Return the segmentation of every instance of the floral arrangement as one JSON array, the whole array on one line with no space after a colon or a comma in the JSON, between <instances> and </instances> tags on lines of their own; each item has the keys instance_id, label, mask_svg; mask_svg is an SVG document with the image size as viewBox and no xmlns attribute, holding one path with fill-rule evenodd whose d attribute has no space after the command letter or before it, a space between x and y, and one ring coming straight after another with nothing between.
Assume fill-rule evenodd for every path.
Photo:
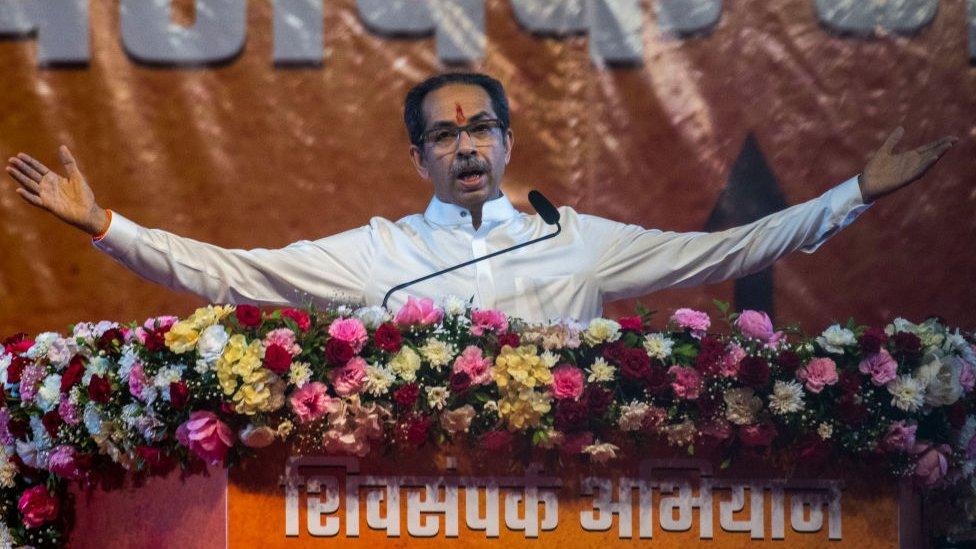
<instances>
[{"instance_id":1,"label":"floral arrangement","mask_svg":"<svg viewBox=\"0 0 976 549\"><path fill-rule=\"evenodd\" d=\"M166 315L128 326L106 321L76 324L68 336L48 332L31 339L22 333L6 339L0 352L0 545L52 546L65 543L70 523L67 482L109 486L126 476L166 475L178 467L190 474L210 463L230 466L256 449L282 439L301 451L364 455L377 451L405 451L425 445L464 444L515 458L547 451L564 458L606 463L634 445L663 443L727 463L748 453L779 463L821 464L845 457L882 466L894 476L911 477L926 491L959 508L950 527L964 528L976 518L976 417L973 394L976 379L974 335L951 330L934 318L917 324L899 318L884 328L834 324L812 339L793 331L775 331L765 312L730 313L726 304L716 303L728 327L724 335L714 333L708 313L677 309L660 330L651 330L650 312L612 320L598 317L585 326L568 320L533 326L495 310L478 310L454 298L441 303L412 297L395 316L381 308L264 311L252 306L207 306L182 319Z\"/></svg>"}]
</instances>

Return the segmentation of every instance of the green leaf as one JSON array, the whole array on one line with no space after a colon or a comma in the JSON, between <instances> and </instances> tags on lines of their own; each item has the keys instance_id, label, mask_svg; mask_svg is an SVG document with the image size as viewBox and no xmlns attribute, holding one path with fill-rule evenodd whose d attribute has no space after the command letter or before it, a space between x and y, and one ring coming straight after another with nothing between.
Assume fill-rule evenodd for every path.
<instances>
[{"instance_id":1,"label":"green leaf","mask_svg":"<svg viewBox=\"0 0 976 549\"><path fill-rule=\"evenodd\" d=\"M717 299L713 299L713 303L719 311L723 313L723 314L727 314L730 307L730 304Z\"/></svg>"}]
</instances>

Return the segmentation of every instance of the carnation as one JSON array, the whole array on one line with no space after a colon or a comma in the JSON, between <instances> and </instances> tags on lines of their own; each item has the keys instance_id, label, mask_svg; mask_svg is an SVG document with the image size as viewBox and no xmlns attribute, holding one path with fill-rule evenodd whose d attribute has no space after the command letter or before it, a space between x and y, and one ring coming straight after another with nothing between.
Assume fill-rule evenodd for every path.
<instances>
[{"instance_id":1,"label":"carnation","mask_svg":"<svg viewBox=\"0 0 976 549\"><path fill-rule=\"evenodd\" d=\"M872 383L876 386L882 386L893 380L897 375L897 363L885 349L880 349L879 351L864 358L859 364L858 369L862 374L870 375Z\"/></svg>"},{"instance_id":2,"label":"carnation","mask_svg":"<svg viewBox=\"0 0 976 549\"><path fill-rule=\"evenodd\" d=\"M583 335L584 340L591 345L596 345L602 343L616 341L620 336L621 327L619 323L610 319L600 318L592 319Z\"/></svg>"},{"instance_id":3,"label":"carnation","mask_svg":"<svg viewBox=\"0 0 976 549\"><path fill-rule=\"evenodd\" d=\"M756 396L751 388L734 388L726 390L723 396L726 407L725 417L732 423L738 425L747 425L755 422L758 413L762 407L762 401Z\"/></svg>"},{"instance_id":4,"label":"carnation","mask_svg":"<svg viewBox=\"0 0 976 549\"><path fill-rule=\"evenodd\" d=\"M845 346L851 346L857 343L855 335L851 330L842 327L838 324L833 324L824 331L820 336L816 338L816 341L825 351L836 354L843 354Z\"/></svg>"},{"instance_id":5,"label":"carnation","mask_svg":"<svg viewBox=\"0 0 976 549\"><path fill-rule=\"evenodd\" d=\"M450 344L433 337L427 339L425 345L419 349L422 355L430 364L433 368L439 368L449 364L457 352L456 348Z\"/></svg>"},{"instance_id":6,"label":"carnation","mask_svg":"<svg viewBox=\"0 0 976 549\"><path fill-rule=\"evenodd\" d=\"M443 412L440 417L440 423L442 428L450 434L455 435L464 432L468 432L471 423L476 414L475 410L469 403L459 408Z\"/></svg>"},{"instance_id":7,"label":"carnation","mask_svg":"<svg viewBox=\"0 0 976 549\"><path fill-rule=\"evenodd\" d=\"M679 398L683 398L691 400L698 398L702 387L702 378L698 371L692 368L677 366L673 366L668 369L668 373L674 376L671 386L675 393Z\"/></svg>"},{"instance_id":8,"label":"carnation","mask_svg":"<svg viewBox=\"0 0 976 549\"><path fill-rule=\"evenodd\" d=\"M552 391L554 396L558 399L578 399L583 391L584 382L582 370L568 364L557 367L553 370Z\"/></svg>"},{"instance_id":9,"label":"carnation","mask_svg":"<svg viewBox=\"0 0 976 549\"><path fill-rule=\"evenodd\" d=\"M366 361L361 357L357 356L348 361L344 366L332 370L329 375L330 380L337 395L342 396L348 396L357 393L362 389L367 377L366 369L367 365Z\"/></svg>"},{"instance_id":10,"label":"carnation","mask_svg":"<svg viewBox=\"0 0 976 549\"><path fill-rule=\"evenodd\" d=\"M229 335L226 329L221 325L218 324L207 327L201 334L197 342L197 351L199 356L208 364L213 364L221 355L229 339Z\"/></svg>"},{"instance_id":11,"label":"carnation","mask_svg":"<svg viewBox=\"0 0 976 549\"><path fill-rule=\"evenodd\" d=\"M493 333L498 334L507 331L509 324L507 316L500 311L494 310L473 310L471 313L471 323L470 332L476 336L481 336L487 333Z\"/></svg>"},{"instance_id":12,"label":"carnation","mask_svg":"<svg viewBox=\"0 0 976 549\"><path fill-rule=\"evenodd\" d=\"M482 385L489 384L492 379L492 362L490 358L482 356L482 352L479 347L472 345L465 348L461 355L456 358L454 362L452 372L455 373L463 373L468 375L470 385Z\"/></svg>"},{"instance_id":13,"label":"carnation","mask_svg":"<svg viewBox=\"0 0 976 549\"><path fill-rule=\"evenodd\" d=\"M805 405L804 400L804 392L802 386L797 382L792 380L786 381L779 380L774 383L772 394L769 399L769 409L775 413L781 415L798 412L804 409Z\"/></svg>"},{"instance_id":14,"label":"carnation","mask_svg":"<svg viewBox=\"0 0 976 549\"><path fill-rule=\"evenodd\" d=\"M682 308L675 311L670 319L676 323L679 328L686 329L690 331L693 337L700 339L706 334L710 326L710 319L707 313L687 308Z\"/></svg>"},{"instance_id":15,"label":"carnation","mask_svg":"<svg viewBox=\"0 0 976 549\"><path fill-rule=\"evenodd\" d=\"M319 382L310 382L293 392L289 400L292 410L300 423L308 423L336 410L336 404L333 398L328 396L326 384Z\"/></svg>"},{"instance_id":16,"label":"carnation","mask_svg":"<svg viewBox=\"0 0 976 549\"><path fill-rule=\"evenodd\" d=\"M366 328L374 330L384 323L391 319L391 316L387 310L379 306L360 307L354 311L353 315L362 322Z\"/></svg>"},{"instance_id":17,"label":"carnation","mask_svg":"<svg viewBox=\"0 0 976 549\"><path fill-rule=\"evenodd\" d=\"M328 331L329 335L334 338L344 342L350 345L355 353L359 353L362 349L368 338L366 330L361 321L355 318L338 318L330 324Z\"/></svg>"},{"instance_id":18,"label":"carnation","mask_svg":"<svg viewBox=\"0 0 976 549\"><path fill-rule=\"evenodd\" d=\"M819 393L827 386L833 385L837 383L839 379L835 362L828 358L815 358L797 371L797 377L801 380L805 382L806 389L813 393Z\"/></svg>"},{"instance_id":19,"label":"carnation","mask_svg":"<svg viewBox=\"0 0 976 549\"><path fill-rule=\"evenodd\" d=\"M411 325L415 324L424 325L428 325L435 324L441 321L443 317L443 310L435 306L434 301L429 298L418 299L412 296L408 296L406 304L399 310L393 321L401 325Z\"/></svg>"}]
</instances>

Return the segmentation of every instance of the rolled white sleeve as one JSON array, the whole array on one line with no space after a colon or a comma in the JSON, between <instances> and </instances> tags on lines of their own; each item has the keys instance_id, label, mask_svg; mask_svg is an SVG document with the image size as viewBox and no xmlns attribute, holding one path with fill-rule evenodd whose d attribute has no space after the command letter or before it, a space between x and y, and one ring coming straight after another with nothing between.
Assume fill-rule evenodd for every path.
<instances>
[{"instance_id":1,"label":"rolled white sleeve","mask_svg":"<svg viewBox=\"0 0 976 549\"><path fill-rule=\"evenodd\" d=\"M140 276L173 289L194 293L213 303L248 303L260 305L303 305L309 302L322 304L331 300L363 301L364 278L369 274L371 242L371 227L363 227L314 241L300 241L280 249L226 249L156 229L146 229L114 211L109 229L94 245Z\"/></svg>"},{"instance_id":2,"label":"rolled white sleeve","mask_svg":"<svg viewBox=\"0 0 976 549\"><path fill-rule=\"evenodd\" d=\"M856 176L818 197L772 214L749 224L713 233L696 232L680 233L645 229L640 226L617 224L593 217L592 243L603 251L596 273L605 301L632 297L671 287L681 287L718 282L751 274L767 267L781 257L797 249L811 253L837 232L851 223L870 206L863 202Z\"/></svg>"}]
</instances>

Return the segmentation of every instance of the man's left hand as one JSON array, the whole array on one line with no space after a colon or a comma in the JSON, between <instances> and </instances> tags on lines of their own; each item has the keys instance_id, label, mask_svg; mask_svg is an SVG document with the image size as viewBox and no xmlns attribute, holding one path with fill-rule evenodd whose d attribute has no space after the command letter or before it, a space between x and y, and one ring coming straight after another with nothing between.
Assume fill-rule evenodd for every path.
<instances>
[{"instance_id":1,"label":"man's left hand","mask_svg":"<svg viewBox=\"0 0 976 549\"><path fill-rule=\"evenodd\" d=\"M871 202L896 190L922 177L927 170L957 141L956 137L948 136L904 153L894 154L893 150L904 134L904 129L899 127L890 134L885 142L870 160L859 178L860 191L865 202Z\"/></svg>"}]
</instances>

